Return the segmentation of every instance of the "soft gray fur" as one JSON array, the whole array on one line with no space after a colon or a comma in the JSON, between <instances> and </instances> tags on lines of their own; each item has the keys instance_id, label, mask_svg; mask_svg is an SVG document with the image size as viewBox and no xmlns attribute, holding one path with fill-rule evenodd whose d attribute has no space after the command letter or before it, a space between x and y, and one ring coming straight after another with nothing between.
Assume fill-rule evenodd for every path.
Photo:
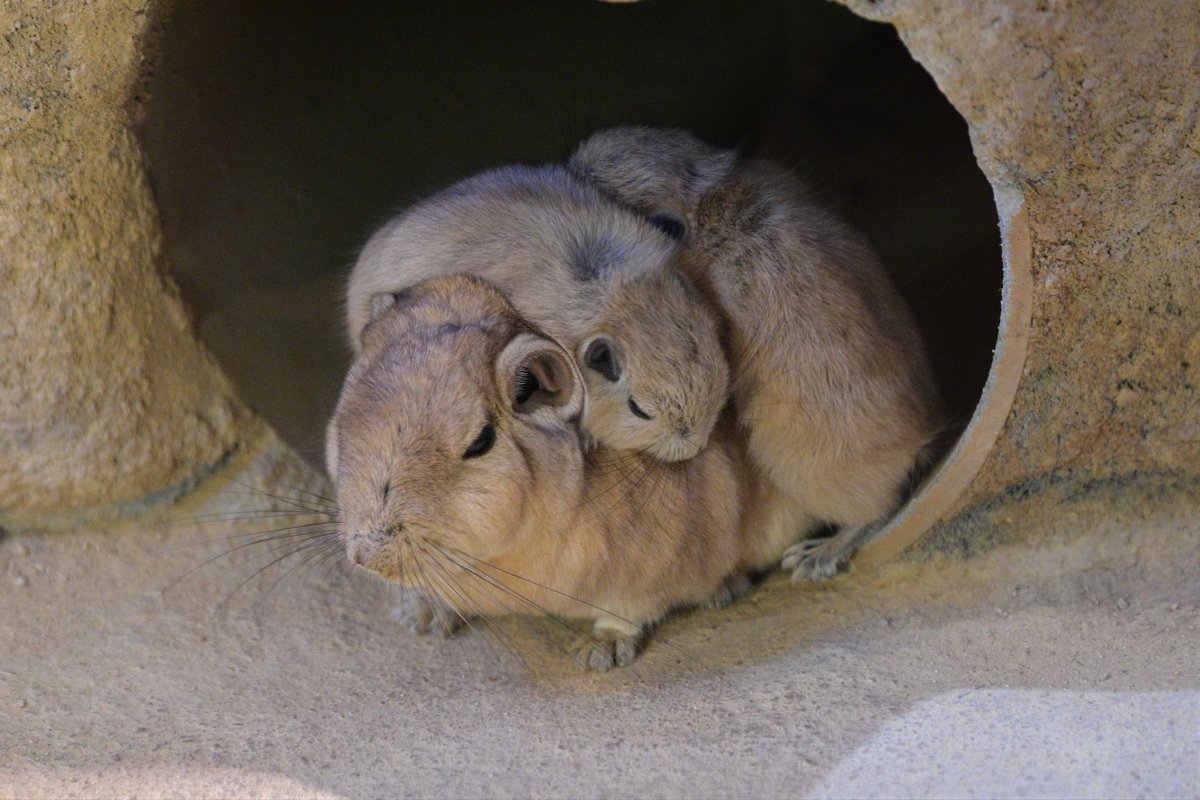
<instances>
[{"instance_id":1,"label":"soft gray fur","mask_svg":"<svg viewBox=\"0 0 1200 800\"><path fill-rule=\"evenodd\" d=\"M584 427L591 437L616 449L644 451L668 462L692 457L703 447L727 399L727 368L713 311L675 263L678 245L641 218L613 202L562 167L505 167L465 180L417 204L383 225L366 244L350 277L347 309L350 338L355 342L371 317L372 297L401 290L433 277L464 273L481 277L500 287L520 313L568 349L580 364L589 391ZM622 367L619 381L611 382L583 364L587 344L600 337L610 340ZM653 419L641 419L630 411L630 399Z\"/></svg>"},{"instance_id":2,"label":"soft gray fur","mask_svg":"<svg viewBox=\"0 0 1200 800\"><path fill-rule=\"evenodd\" d=\"M814 579L830 576L893 514L912 469L939 425L939 402L922 342L909 311L865 241L841 220L812 202L805 187L785 171L764 161L740 160L735 152L712 147L683 131L646 128L621 128L599 132L579 146L570 161L571 169L647 219L665 215L682 224L689 255L683 261L691 277L709 293L726 318L731 386L741 424L748 430L750 456L789 500L795 525L779 527L786 538L773 544L793 576ZM841 526L833 539L792 543L820 520Z\"/></svg>"}]
</instances>

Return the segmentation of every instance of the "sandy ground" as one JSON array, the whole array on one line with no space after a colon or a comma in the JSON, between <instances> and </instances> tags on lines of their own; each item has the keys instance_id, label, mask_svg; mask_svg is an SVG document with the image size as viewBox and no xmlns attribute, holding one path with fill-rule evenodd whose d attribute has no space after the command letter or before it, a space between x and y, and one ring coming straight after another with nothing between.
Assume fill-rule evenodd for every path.
<instances>
[{"instance_id":1,"label":"sandy ground","mask_svg":"<svg viewBox=\"0 0 1200 800\"><path fill-rule=\"evenodd\" d=\"M820 587L793 586L777 577L725 611L684 613L666 623L633 668L602 674L582 673L562 652L564 633L530 620L506 620L494 631L446 639L413 636L391 617L395 591L333 558L319 569L284 572L301 554L249 577L283 551L266 542L219 555L247 539L218 539L272 526L261 519L96 528L50 536L7 535L0 545L0 797L453 797L1200 796L1200 525L1193 517L1165 512L1132 530L1092 523L1076 537L1029 549L1010 547L973 559L898 563L870 575L850 573ZM229 483L180 511L185 516L271 507L268 499ZM261 455L233 471L247 485L296 468Z\"/></svg>"}]
</instances>

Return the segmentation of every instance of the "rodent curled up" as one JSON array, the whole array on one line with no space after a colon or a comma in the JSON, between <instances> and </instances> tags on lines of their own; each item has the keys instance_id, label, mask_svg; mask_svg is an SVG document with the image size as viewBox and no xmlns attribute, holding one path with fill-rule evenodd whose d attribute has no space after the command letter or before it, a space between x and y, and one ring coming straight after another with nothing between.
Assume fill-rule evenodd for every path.
<instances>
[{"instance_id":1,"label":"rodent curled up","mask_svg":"<svg viewBox=\"0 0 1200 800\"><path fill-rule=\"evenodd\" d=\"M642 451L669 462L693 457L702 449L728 398L727 368L713 312L675 263L677 244L636 215L614 203L561 167L504 167L468 178L410 207L377 230L365 245L349 278L346 325L355 350L375 296L397 292L429 278L466 272L498 285L520 313L569 350L583 369L590 399L583 425L589 437L613 448Z\"/></svg>"},{"instance_id":2,"label":"rodent curled up","mask_svg":"<svg viewBox=\"0 0 1200 800\"><path fill-rule=\"evenodd\" d=\"M939 401L924 348L910 312L863 238L838 218L812 201L804 184L770 162L742 158L734 151L713 147L681 130L632 127L603 130L581 143L569 160L570 169L687 245L683 262L693 280L706 290L726 320L731 389L739 419L747 432L750 457L780 491L798 528L780 532L779 550L795 578L819 579L832 575L895 511L915 469L926 459L940 422ZM833 538L792 542L820 521L841 527Z\"/></svg>"},{"instance_id":3,"label":"rodent curled up","mask_svg":"<svg viewBox=\"0 0 1200 800\"><path fill-rule=\"evenodd\" d=\"M327 435L327 465L336 485L340 532L352 562L417 591L421 599L413 613L455 619L512 613L543 613L590 620L593 630L582 638L576 658L587 668L603 669L632 662L647 625L677 606L726 602L748 586L744 571L778 557L761 551L759 515L772 504L772 492L747 465L734 424L724 415L703 450L692 459L669 464L642 454L584 447L580 422L588 398L580 371L567 351L522 318L499 290L476 277L456 276L431 280L374 303L374 317L365 323Z\"/></svg>"}]
</instances>

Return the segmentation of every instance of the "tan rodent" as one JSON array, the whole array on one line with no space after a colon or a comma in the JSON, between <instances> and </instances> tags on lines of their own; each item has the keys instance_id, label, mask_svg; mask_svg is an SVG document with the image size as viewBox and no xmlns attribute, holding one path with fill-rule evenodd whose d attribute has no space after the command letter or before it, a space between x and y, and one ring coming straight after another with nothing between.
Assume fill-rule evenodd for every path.
<instances>
[{"instance_id":1,"label":"tan rodent","mask_svg":"<svg viewBox=\"0 0 1200 800\"><path fill-rule=\"evenodd\" d=\"M598 670L632 662L647 625L679 606L726 603L749 585L743 570L778 557L760 550L758 537L741 534L764 529L759 514L769 507L771 490L756 478L742 454L735 425L726 418L716 427L707 447L693 459L669 464L640 454L583 448L579 422L586 400L580 372L567 351L526 323L498 290L477 277L459 276L431 280L376 305L377 316L366 325L327 434L327 464L336 486L340 529L351 561L421 593L409 622L425 631L433 618L448 629L452 620L511 613L545 613L594 621L577 654L581 665Z\"/></svg>"},{"instance_id":2,"label":"tan rodent","mask_svg":"<svg viewBox=\"0 0 1200 800\"><path fill-rule=\"evenodd\" d=\"M597 133L580 145L569 161L571 169L688 245L686 265L697 284L705 287L729 323L727 339L732 392L741 422L749 431L749 454L790 500L796 517L840 526L833 538L804 540L786 549L782 564L796 576L815 580L831 575L895 512L911 474L939 426L939 402L924 348L910 312L865 241L842 221L812 202L804 185L778 167L764 161L742 160L735 151L712 147L680 129L618 128Z\"/></svg>"},{"instance_id":3,"label":"tan rodent","mask_svg":"<svg viewBox=\"0 0 1200 800\"><path fill-rule=\"evenodd\" d=\"M462 273L473 274L493 282L508 296L520 313L573 353L583 370L591 398L584 428L592 438L617 449L645 451L668 462L692 457L703 447L728 397L727 368L714 314L675 266L677 244L630 211L615 204L561 167L503 167L462 181L409 208L377 230L363 249L349 279L347 316L350 338L355 341L369 318L372 297L401 290L428 278Z\"/></svg>"}]
</instances>

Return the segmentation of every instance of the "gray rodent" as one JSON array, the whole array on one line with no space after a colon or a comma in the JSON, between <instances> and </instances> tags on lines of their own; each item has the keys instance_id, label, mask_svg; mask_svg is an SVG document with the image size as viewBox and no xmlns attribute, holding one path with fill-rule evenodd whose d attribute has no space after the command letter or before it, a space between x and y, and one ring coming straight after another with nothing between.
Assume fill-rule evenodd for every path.
<instances>
[{"instance_id":1,"label":"gray rodent","mask_svg":"<svg viewBox=\"0 0 1200 800\"><path fill-rule=\"evenodd\" d=\"M675 264L678 244L561 167L503 167L462 181L418 203L384 224L364 246L349 280L347 317L350 339L356 342L369 319L372 297L401 290L427 278L460 273L474 274L497 284L521 314L569 349L582 367L591 397L584 428L592 438L617 449L646 451L667 462L693 457L703 447L728 397L727 368L713 312Z\"/></svg>"},{"instance_id":2,"label":"gray rodent","mask_svg":"<svg viewBox=\"0 0 1200 800\"><path fill-rule=\"evenodd\" d=\"M588 397L578 367L566 350L522 318L499 290L477 277L436 278L375 302L375 318L366 322L327 435L327 465L336 486L340 533L351 561L417 592L409 623L423 631L433 622L446 629L477 614L540 613L592 620L592 631L582 637L576 659L586 668L603 669L632 662L647 626L673 608L695 604L724 605L750 586L745 571L773 563L779 555L760 533L774 501L773 490L747 462L735 423L725 413L702 452L690 460L669 463L641 454L585 447L579 422Z\"/></svg>"},{"instance_id":3,"label":"gray rodent","mask_svg":"<svg viewBox=\"0 0 1200 800\"><path fill-rule=\"evenodd\" d=\"M939 401L924 347L910 312L865 241L844 222L812 201L803 183L767 161L741 159L735 151L713 147L682 130L629 127L602 131L583 142L569 159L570 169L688 245L684 264L697 284L705 288L728 322L727 338L732 392L738 414L749 435L749 454L792 503L791 513L810 527L821 521L841 526L833 538L804 540L787 548L782 564L796 576L816 580L833 574L894 513L914 467L924 458L940 423Z\"/></svg>"}]
</instances>

